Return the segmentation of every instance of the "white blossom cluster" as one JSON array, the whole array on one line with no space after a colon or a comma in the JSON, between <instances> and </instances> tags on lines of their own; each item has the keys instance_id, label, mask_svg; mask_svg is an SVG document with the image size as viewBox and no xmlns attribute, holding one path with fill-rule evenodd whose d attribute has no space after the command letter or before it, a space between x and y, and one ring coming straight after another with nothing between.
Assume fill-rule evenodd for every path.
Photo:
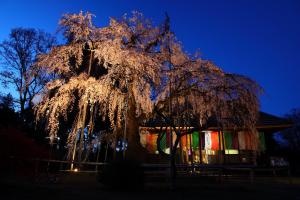
<instances>
[{"instance_id":1,"label":"white blossom cluster","mask_svg":"<svg viewBox=\"0 0 300 200\"><path fill-rule=\"evenodd\" d=\"M170 31L167 23L160 26L153 26L150 21L144 18L142 14L134 12L131 18L125 15L120 19L111 19L108 27L95 27L92 22L92 14L81 12L77 15L73 14L64 15L60 22L60 28L67 40L66 44L54 47L50 53L40 56L37 65L56 77L44 88L42 101L36 107L36 115L38 121L45 118L47 122L47 128L50 135L56 135L62 121L67 121L70 117L76 115L69 138L71 143L80 128L89 127L89 133L94 129L95 118L109 119L112 129L121 128L129 108L138 117L151 117L156 110L166 116L169 112L174 114L185 115L189 114L198 119L201 126L212 116L216 116L222 125L233 126L238 125L249 128L254 127L259 107L257 95L260 89L255 82L243 76L225 73L211 62L202 59L197 55L191 56L184 52L180 43ZM170 103L173 109L169 109Z\"/></svg>"}]
</instances>

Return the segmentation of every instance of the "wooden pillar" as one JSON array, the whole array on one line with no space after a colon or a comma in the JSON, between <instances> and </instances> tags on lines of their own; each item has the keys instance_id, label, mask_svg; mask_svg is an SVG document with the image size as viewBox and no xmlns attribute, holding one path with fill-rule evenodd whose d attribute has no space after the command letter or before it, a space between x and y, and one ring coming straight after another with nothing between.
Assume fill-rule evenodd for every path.
<instances>
[{"instance_id":1,"label":"wooden pillar","mask_svg":"<svg viewBox=\"0 0 300 200\"><path fill-rule=\"evenodd\" d=\"M107 161L107 157L109 145L108 141L107 140L105 152L104 162L106 163Z\"/></svg>"},{"instance_id":2,"label":"wooden pillar","mask_svg":"<svg viewBox=\"0 0 300 200\"><path fill-rule=\"evenodd\" d=\"M222 155L221 150L222 152L221 143L221 135L220 128L218 128L218 139L219 143L218 154L218 163L221 164L222 164L222 160L221 155Z\"/></svg>"},{"instance_id":3,"label":"wooden pillar","mask_svg":"<svg viewBox=\"0 0 300 200\"><path fill-rule=\"evenodd\" d=\"M194 164L193 155L192 141L192 134L191 136L192 133L189 133L190 146L191 160L191 164L193 165ZM189 132L190 132L190 128L189 127Z\"/></svg>"},{"instance_id":4,"label":"wooden pillar","mask_svg":"<svg viewBox=\"0 0 300 200\"><path fill-rule=\"evenodd\" d=\"M240 148L239 139L239 135L238 131L235 131L235 133L237 136L238 152L239 161L241 164L241 157Z\"/></svg>"},{"instance_id":5,"label":"wooden pillar","mask_svg":"<svg viewBox=\"0 0 300 200\"><path fill-rule=\"evenodd\" d=\"M187 165L189 161L188 148L188 131L186 126L186 148L185 146L186 150L186 157Z\"/></svg>"},{"instance_id":6,"label":"wooden pillar","mask_svg":"<svg viewBox=\"0 0 300 200\"><path fill-rule=\"evenodd\" d=\"M184 162L183 152L182 143L182 139L180 134L179 144L180 152L180 159L179 159L181 162L182 165ZM182 131L179 132L182 133ZM181 128L180 126L179 128Z\"/></svg>"},{"instance_id":7,"label":"wooden pillar","mask_svg":"<svg viewBox=\"0 0 300 200\"><path fill-rule=\"evenodd\" d=\"M204 163L202 161L202 142L201 133L203 133L199 131L199 149L200 163L200 164Z\"/></svg>"},{"instance_id":8,"label":"wooden pillar","mask_svg":"<svg viewBox=\"0 0 300 200\"><path fill-rule=\"evenodd\" d=\"M222 139L222 143L223 149L222 148L223 160L223 164L227 163L226 162L225 146L224 133L224 131L221 132Z\"/></svg>"},{"instance_id":9,"label":"wooden pillar","mask_svg":"<svg viewBox=\"0 0 300 200\"><path fill-rule=\"evenodd\" d=\"M74 168L74 165L76 153L77 143L77 134L75 137L73 149L72 156L71 164L70 168L71 172Z\"/></svg>"},{"instance_id":10,"label":"wooden pillar","mask_svg":"<svg viewBox=\"0 0 300 200\"><path fill-rule=\"evenodd\" d=\"M97 153L96 162L97 164L95 168L95 171L98 172L98 166L99 158L101 147L101 141L100 144L98 142L97 149Z\"/></svg>"}]
</instances>

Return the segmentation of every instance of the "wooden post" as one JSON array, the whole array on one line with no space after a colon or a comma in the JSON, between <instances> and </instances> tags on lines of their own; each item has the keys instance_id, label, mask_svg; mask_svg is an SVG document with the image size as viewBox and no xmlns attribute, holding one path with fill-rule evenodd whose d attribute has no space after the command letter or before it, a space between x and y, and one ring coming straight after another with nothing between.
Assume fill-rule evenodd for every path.
<instances>
[{"instance_id":1,"label":"wooden post","mask_svg":"<svg viewBox=\"0 0 300 200\"><path fill-rule=\"evenodd\" d=\"M222 143L223 147L222 151L223 157L223 164L226 164L226 159L225 146L224 133L224 131L221 132L222 139Z\"/></svg>"},{"instance_id":2,"label":"wooden post","mask_svg":"<svg viewBox=\"0 0 300 200\"><path fill-rule=\"evenodd\" d=\"M170 142L169 140L170 156L169 161L170 169L169 174L170 172L170 188L173 189L174 185L174 170L173 161L174 157L173 159L174 156L172 152L173 150L173 135L172 137L173 133L171 125L169 128L169 138Z\"/></svg>"},{"instance_id":3,"label":"wooden post","mask_svg":"<svg viewBox=\"0 0 300 200\"><path fill-rule=\"evenodd\" d=\"M73 150L72 155L72 157L70 169L72 171L74 168L74 164L76 152L76 147L77 149L76 145L77 147L77 134L75 137Z\"/></svg>"},{"instance_id":4,"label":"wooden post","mask_svg":"<svg viewBox=\"0 0 300 200\"><path fill-rule=\"evenodd\" d=\"M186 160L188 165L189 163L189 157L188 144L188 129L186 125Z\"/></svg>"},{"instance_id":5,"label":"wooden post","mask_svg":"<svg viewBox=\"0 0 300 200\"><path fill-rule=\"evenodd\" d=\"M202 142L201 133L203 133L199 131L199 150L200 164L204 163L202 161Z\"/></svg>"},{"instance_id":6,"label":"wooden post","mask_svg":"<svg viewBox=\"0 0 300 200\"><path fill-rule=\"evenodd\" d=\"M193 133L189 133L190 147L191 158L192 172L193 170L194 164L193 155L192 140L192 135L191 134ZM188 129L189 131L187 132L190 132L190 126Z\"/></svg>"},{"instance_id":7,"label":"wooden post","mask_svg":"<svg viewBox=\"0 0 300 200\"><path fill-rule=\"evenodd\" d=\"M96 163L98 163L100 151L101 149L101 142L100 145L97 146L99 147L97 152ZM98 166L97 164L95 168L96 172L98 171Z\"/></svg>"},{"instance_id":8,"label":"wooden post","mask_svg":"<svg viewBox=\"0 0 300 200\"><path fill-rule=\"evenodd\" d=\"M82 154L84 147L84 133L85 125L86 117L87 107L87 103L84 103L83 108L82 120L81 123L82 123L81 126L80 138L79 147L78 158L80 168L81 166L82 158Z\"/></svg>"},{"instance_id":9,"label":"wooden post","mask_svg":"<svg viewBox=\"0 0 300 200\"><path fill-rule=\"evenodd\" d=\"M239 141L239 134L236 130L235 133L236 135L237 133L237 138L238 150L239 162L240 164L242 160L241 159L241 155Z\"/></svg>"},{"instance_id":10,"label":"wooden post","mask_svg":"<svg viewBox=\"0 0 300 200\"><path fill-rule=\"evenodd\" d=\"M105 154L104 162L107 162L107 157L108 149L109 145L107 141L106 145L106 149Z\"/></svg>"},{"instance_id":11,"label":"wooden post","mask_svg":"<svg viewBox=\"0 0 300 200\"><path fill-rule=\"evenodd\" d=\"M181 164L184 164L184 159L183 154L184 156L183 151L182 142L182 138L180 135L180 144L179 142L180 148L180 156Z\"/></svg>"},{"instance_id":12,"label":"wooden post","mask_svg":"<svg viewBox=\"0 0 300 200\"><path fill-rule=\"evenodd\" d=\"M221 155L222 155L221 150L222 152L221 143L221 137L220 128L218 128L218 139L219 143L218 158L218 164L222 164L222 160Z\"/></svg>"}]
</instances>

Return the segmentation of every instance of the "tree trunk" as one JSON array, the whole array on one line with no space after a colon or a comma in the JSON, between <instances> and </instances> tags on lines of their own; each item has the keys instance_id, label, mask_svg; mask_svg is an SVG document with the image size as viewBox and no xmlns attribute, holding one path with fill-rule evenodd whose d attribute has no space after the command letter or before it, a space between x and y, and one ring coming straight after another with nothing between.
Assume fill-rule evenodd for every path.
<instances>
[{"instance_id":1,"label":"tree trunk","mask_svg":"<svg viewBox=\"0 0 300 200\"><path fill-rule=\"evenodd\" d=\"M24 123L25 113L25 102L20 96L20 118L21 116L22 123Z\"/></svg>"},{"instance_id":2,"label":"tree trunk","mask_svg":"<svg viewBox=\"0 0 300 200\"><path fill-rule=\"evenodd\" d=\"M136 117L135 112L136 106L135 108L135 103L133 98L129 98L128 107L127 120L127 138L128 146L126 151L125 158L127 160L131 160L141 162L146 162L147 160L148 154L146 150L141 146L140 142L139 129L138 120Z\"/></svg>"},{"instance_id":3,"label":"tree trunk","mask_svg":"<svg viewBox=\"0 0 300 200\"><path fill-rule=\"evenodd\" d=\"M144 148L142 146L140 142L139 128L139 124L138 121L139 121L136 116L136 111L135 102L133 98L129 98L128 103L128 108L127 119L124 121L127 121L127 136L126 138L128 143L128 147L127 147L125 159L134 161L138 162L151 163L165 163L165 164L169 162L169 157L165 155L157 154L151 154Z\"/></svg>"}]
</instances>

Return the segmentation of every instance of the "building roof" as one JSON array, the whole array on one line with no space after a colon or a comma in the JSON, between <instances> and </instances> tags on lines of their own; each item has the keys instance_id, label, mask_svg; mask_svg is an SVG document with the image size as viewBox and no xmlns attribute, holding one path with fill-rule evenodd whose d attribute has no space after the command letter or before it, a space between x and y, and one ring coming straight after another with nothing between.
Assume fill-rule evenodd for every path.
<instances>
[{"instance_id":1,"label":"building roof","mask_svg":"<svg viewBox=\"0 0 300 200\"><path fill-rule=\"evenodd\" d=\"M259 114L256 126L259 131L262 131L270 133L278 132L279 131L288 128L292 126L291 122L283 118L279 117L263 112L259 112ZM143 127L160 127L161 125L165 126L169 125L164 121L157 119L151 119L145 123ZM207 129L209 129L213 130L218 129L217 122L215 119L211 118L207 124ZM192 120L192 126L196 125L197 122L193 122L196 120Z\"/></svg>"},{"instance_id":2,"label":"building roof","mask_svg":"<svg viewBox=\"0 0 300 200\"><path fill-rule=\"evenodd\" d=\"M292 122L289 121L283 118L272 115L264 112L260 112L259 115L258 120L256 125L257 129L264 130L268 130L271 132L276 132L286 128L288 128L292 126Z\"/></svg>"}]
</instances>

